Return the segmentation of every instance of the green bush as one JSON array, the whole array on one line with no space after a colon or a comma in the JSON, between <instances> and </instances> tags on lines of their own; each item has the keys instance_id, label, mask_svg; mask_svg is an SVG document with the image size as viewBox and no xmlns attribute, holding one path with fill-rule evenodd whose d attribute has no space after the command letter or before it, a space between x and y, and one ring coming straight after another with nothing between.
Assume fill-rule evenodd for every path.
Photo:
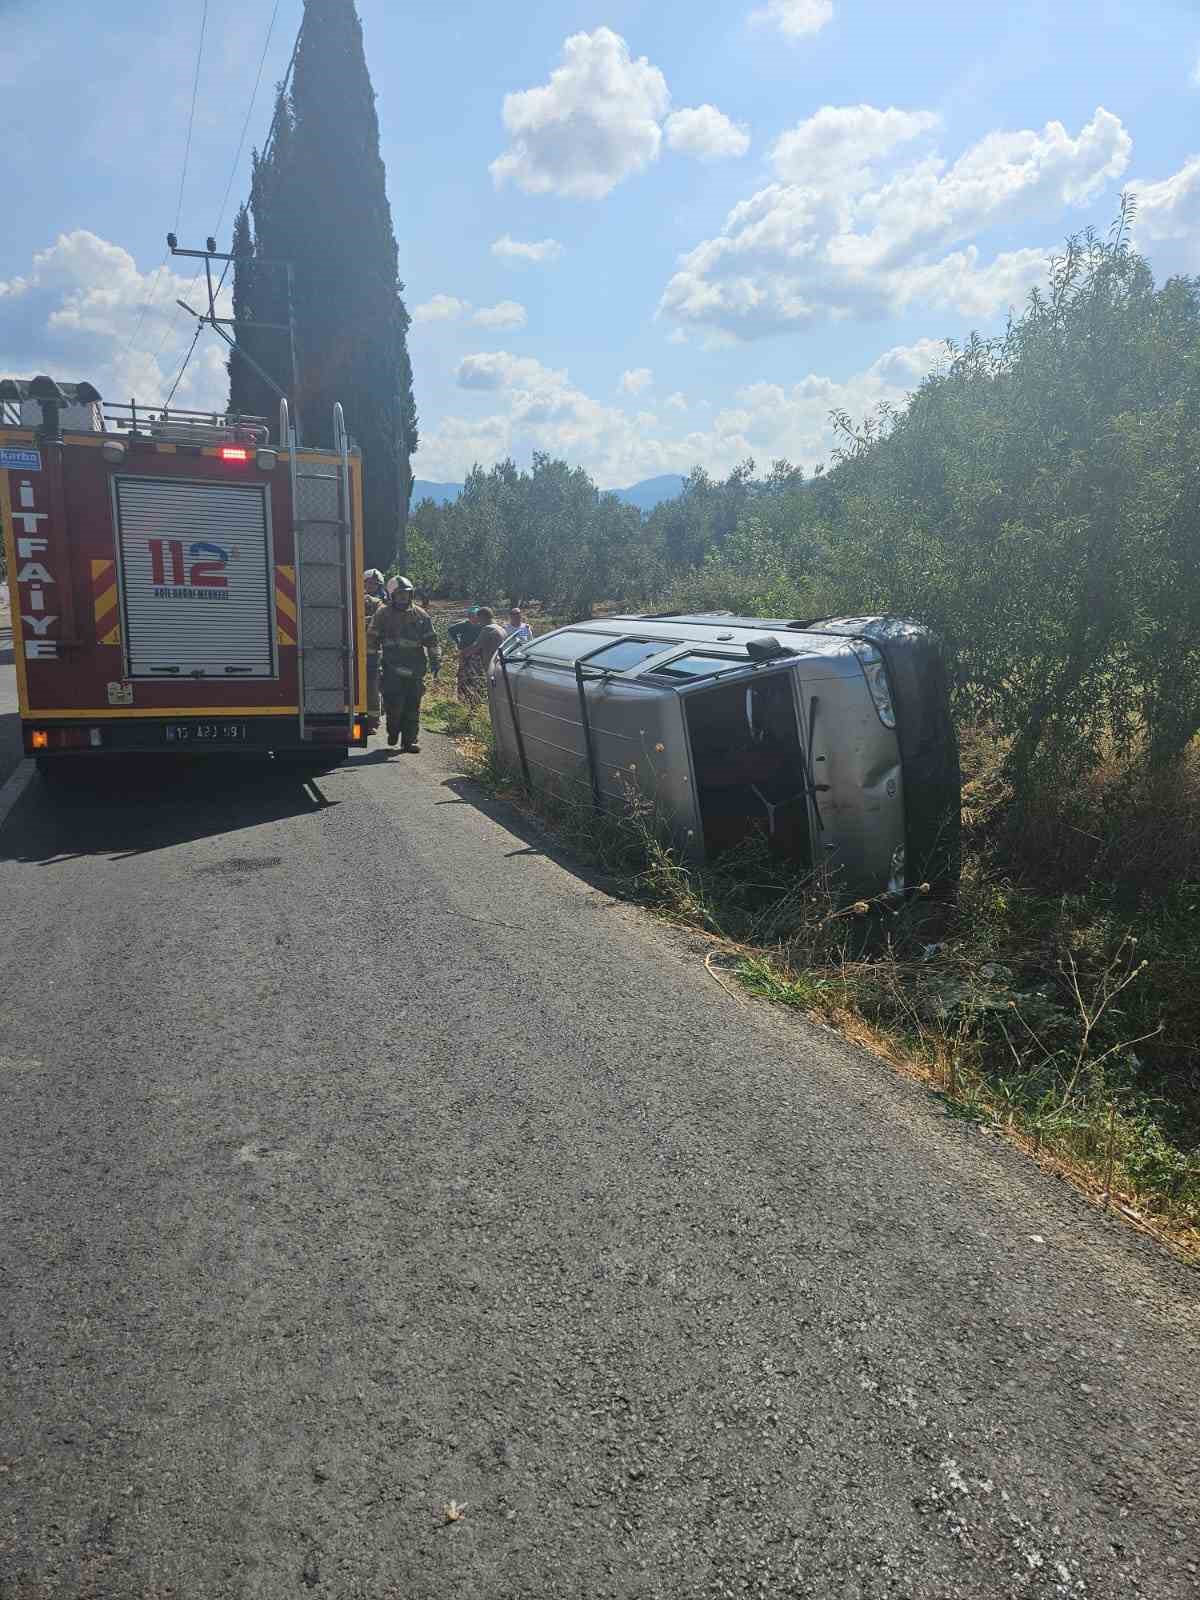
<instances>
[{"instance_id":1,"label":"green bush","mask_svg":"<svg viewBox=\"0 0 1200 1600\"><path fill-rule=\"evenodd\" d=\"M932 624L952 648L963 717L1010 740L1008 766L1022 797L1036 770L1073 773L1143 747L1158 766L1176 760L1200 728L1200 654L1193 637L1200 596L1195 530L1200 504L1200 284L1175 278L1156 290L1149 266L1128 244L1133 202L1127 201L1108 241L1085 233L1052 262L1048 293L1036 292L999 339L973 339L923 384L906 409L858 430L843 416L838 513L828 526L821 577L836 606L906 611Z\"/></svg>"}]
</instances>

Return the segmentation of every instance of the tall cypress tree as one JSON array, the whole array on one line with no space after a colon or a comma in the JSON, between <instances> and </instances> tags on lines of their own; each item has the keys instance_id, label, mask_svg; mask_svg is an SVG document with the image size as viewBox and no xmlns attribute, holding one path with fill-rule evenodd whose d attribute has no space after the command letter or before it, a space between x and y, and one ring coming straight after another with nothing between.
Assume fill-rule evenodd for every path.
<instances>
[{"instance_id":1,"label":"tall cypress tree","mask_svg":"<svg viewBox=\"0 0 1200 1600\"><path fill-rule=\"evenodd\" d=\"M419 442L407 338L409 317L404 304L373 91L365 59L361 24L352 0L306 0L290 95L279 105L272 148L255 165L251 199L255 252L264 262L237 269L235 279L236 315L267 321L286 321L285 277L270 261L292 261L299 372L298 400L305 442L331 444L332 404L342 401L349 430L363 450L366 540L369 561L386 567L397 553L402 559L412 477L409 459ZM246 347L289 391L292 383L286 335L252 331ZM233 372L230 401L256 395L264 386Z\"/></svg>"},{"instance_id":2,"label":"tall cypress tree","mask_svg":"<svg viewBox=\"0 0 1200 1600\"><path fill-rule=\"evenodd\" d=\"M264 320L271 310L270 320L275 320L267 289L261 281L263 274L252 261L253 242L248 207L242 206L235 219L232 249L240 264L235 269L233 288L233 315L237 322L237 346L275 375L284 353L277 334L253 328L254 319ZM273 422L278 410L278 398L252 367L234 355L227 364L230 380L230 410L251 415L264 416Z\"/></svg>"}]
</instances>

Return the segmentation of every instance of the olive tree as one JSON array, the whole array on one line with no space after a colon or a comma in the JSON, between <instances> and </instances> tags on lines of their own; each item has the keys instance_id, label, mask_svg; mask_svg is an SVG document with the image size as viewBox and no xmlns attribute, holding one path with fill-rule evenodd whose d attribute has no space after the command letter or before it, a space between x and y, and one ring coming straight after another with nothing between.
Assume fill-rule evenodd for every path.
<instances>
[{"instance_id":1,"label":"olive tree","mask_svg":"<svg viewBox=\"0 0 1200 1600\"><path fill-rule=\"evenodd\" d=\"M1071 767L1141 744L1157 762L1176 756L1200 728L1200 655L1192 639L1200 592L1196 563L1200 430L1200 283L1179 277L1156 289L1149 265L1129 244L1134 204L1127 200L1108 240L1082 234L1051 262L1047 289L1035 292L1001 337L948 348L945 367L927 379L902 412L885 412L862 429L839 417L838 507L827 531L826 583L838 603L906 611L932 623L953 647L963 708L1011 741L1010 770L1020 782L1036 762Z\"/></svg>"}]
</instances>

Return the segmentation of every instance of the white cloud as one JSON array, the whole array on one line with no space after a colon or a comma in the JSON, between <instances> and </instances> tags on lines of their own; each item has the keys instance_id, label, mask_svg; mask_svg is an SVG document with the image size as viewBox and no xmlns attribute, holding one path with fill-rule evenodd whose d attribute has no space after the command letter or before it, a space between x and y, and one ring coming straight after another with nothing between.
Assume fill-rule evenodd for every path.
<instances>
[{"instance_id":1,"label":"white cloud","mask_svg":"<svg viewBox=\"0 0 1200 1600\"><path fill-rule=\"evenodd\" d=\"M681 411L686 411L688 408L688 403L685 395L680 391L676 391L667 397L666 406L670 409Z\"/></svg>"},{"instance_id":2,"label":"white cloud","mask_svg":"<svg viewBox=\"0 0 1200 1600\"><path fill-rule=\"evenodd\" d=\"M432 432L426 425L422 427L419 453L413 457L419 474L437 481L462 482L474 464L481 463L489 466L511 454L512 442L511 422L505 414L494 414L478 419L467 419L451 415L443 417Z\"/></svg>"},{"instance_id":3,"label":"white cloud","mask_svg":"<svg viewBox=\"0 0 1200 1600\"><path fill-rule=\"evenodd\" d=\"M565 381L565 373L555 373L533 358L515 356L505 351L474 354L465 357L456 370L456 381L459 387L470 389L494 390L518 385L544 387L549 384Z\"/></svg>"},{"instance_id":4,"label":"white cloud","mask_svg":"<svg viewBox=\"0 0 1200 1600\"><path fill-rule=\"evenodd\" d=\"M1194 87L1200 87L1200 54L1199 54L1190 74L1190 81Z\"/></svg>"},{"instance_id":5,"label":"white cloud","mask_svg":"<svg viewBox=\"0 0 1200 1600\"><path fill-rule=\"evenodd\" d=\"M882 109L863 104L852 106L826 106L776 140L769 154L777 174L784 182L828 188L851 180L861 181L862 170L892 151L897 146L937 127L941 119L930 112L906 112L893 107Z\"/></svg>"},{"instance_id":6,"label":"white cloud","mask_svg":"<svg viewBox=\"0 0 1200 1600\"><path fill-rule=\"evenodd\" d=\"M413 310L412 316L415 324L460 320L471 312L471 301L439 292ZM492 306L477 308L469 319L478 326L507 328L525 326L527 315L524 305L512 300L504 300Z\"/></svg>"},{"instance_id":7,"label":"white cloud","mask_svg":"<svg viewBox=\"0 0 1200 1600\"><path fill-rule=\"evenodd\" d=\"M472 321L480 326L505 328L526 326L527 314L524 306L512 300L504 300L491 307L480 308L473 316Z\"/></svg>"},{"instance_id":8,"label":"white cloud","mask_svg":"<svg viewBox=\"0 0 1200 1600\"><path fill-rule=\"evenodd\" d=\"M415 307L412 313L413 323L418 324L440 321L457 320L470 310L470 302L444 293L438 293L425 302Z\"/></svg>"},{"instance_id":9,"label":"white cloud","mask_svg":"<svg viewBox=\"0 0 1200 1600\"><path fill-rule=\"evenodd\" d=\"M834 11L832 0L767 0L767 5L751 14L751 22L774 25L788 38L797 39L817 33L833 19Z\"/></svg>"},{"instance_id":10,"label":"white cloud","mask_svg":"<svg viewBox=\"0 0 1200 1600\"><path fill-rule=\"evenodd\" d=\"M1159 182L1131 181L1128 187L1137 200L1132 233L1137 247L1147 253L1159 278L1171 272L1200 270L1200 156L1193 156L1173 175Z\"/></svg>"},{"instance_id":11,"label":"white cloud","mask_svg":"<svg viewBox=\"0 0 1200 1600\"><path fill-rule=\"evenodd\" d=\"M715 473L723 473L750 454L763 467L780 455L808 468L827 458L834 442L828 413L841 408L860 418L884 400L896 404L946 357L942 344L924 339L912 345L889 349L863 371L841 380L812 373L790 387L756 383L741 389L699 429L672 431L672 423L646 410L635 414L597 401L570 383L568 373L504 352L472 357L459 368L459 381L469 388L491 390L500 409L483 418L448 417L423 434L418 468L422 476L458 482L476 461L487 466L511 454L522 460L535 448L587 467L601 487L621 486L658 473L686 472L698 461Z\"/></svg>"},{"instance_id":12,"label":"white cloud","mask_svg":"<svg viewBox=\"0 0 1200 1600\"><path fill-rule=\"evenodd\" d=\"M647 368L627 369L622 375L618 385L619 392L636 395L653 384L653 373Z\"/></svg>"},{"instance_id":13,"label":"white cloud","mask_svg":"<svg viewBox=\"0 0 1200 1600\"><path fill-rule=\"evenodd\" d=\"M195 333L195 322L174 304L178 297L199 307L200 296L192 277L181 277L166 267L142 274L128 251L84 229L60 235L53 245L35 255L26 273L0 282L0 369L7 377L46 373L63 381L89 380L110 403L125 402L132 396L149 405L164 401ZM211 333L203 333L175 394L173 404L204 410L225 405L228 393L227 350ZM217 303L223 315L231 315L230 289L226 286Z\"/></svg>"},{"instance_id":14,"label":"white cloud","mask_svg":"<svg viewBox=\"0 0 1200 1600\"><path fill-rule=\"evenodd\" d=\"M688 343L688 334L685 328L680 327L676 327L669 333L667 342L676 345L682 345Z\"/></svg>"},{"instance_id":15,"label":"white cloud","mask_svg":"<svg viewBox=\"0 0 1200 1600\"><path fill-rule=\"evenodd\" d=\"M897 312L918 301L979 316L1020 298L1044 273L1045 249L1016 249L983 261L971 236L990 226L1046 217L1059 222L1063 208L1087 202L1127 167L1132 142L1118 118L1100 108L1074 138L1056 121L1039 131L993 132L948 164L936 155L917 156L887 177L876 166L898 147L936 126L930 114L861 107L824 108L778 140L771 155L781 178L732 208L719 237L705 241L683 257L663 294L659 309L689 324L704 324L743 339L803 327L819 320L874 317Z\"/></svg>"},{"instance_id":16,"label":"white cloud","mask_svg":"<svg viewBox=\"0 0 1200 1600\"><path fill-rule=\"evenodd\" d=\"M929 265L918 265L898 271L894 278L894 287L901 305L921 303L936 307L948 307L966 316L985 317L1000 307L1015 306L1022 301L1031 287L1046 277L1050 251L1033 248L1001 253L981 266L978 248L970 246Z\"/></svg>"},{"instance_id":17,"label":"white cloud","mask_svg":"<svg viewBox=\"0 0 1200 1600\"><path fill-rule=\"evenodd\" d=\"M554 69L547 84L505 96L502 117L512 146L489 166L497 187L510 180L527 193L551 193L574 198L600 199L625 179L643 170L659 157L662 138L660 123L667 111L670 98L664 74L644 57L633 59L625 40L606 26L571 36L564 43L562 64Z\"/></svg>"},{"instance_id":18,"label":"white cloud","mask_svg":"<svg viewBox=\"0 0 1200 1600\"><path fill-rule=\"evenodd\" d=\"M707 103L698 107L681 109L668 117L665 124L667 141L670 148L708 162L724 158L745 156L751 144L749 132L743 125L738 125L715 107Z\"/></svg>"},{"instance_id":19,"label":"white cloud","mask_svg":"<svg viewBox=\"0 0 1200 1600\"><path fill-rule=\"evenodd\" d=\"M518 241L505 234L491 244L491 253L502 259L522 261L539 264L558 260L565 251L560 241L550 238L538 241Z\"/></svg>"}]
</instances>

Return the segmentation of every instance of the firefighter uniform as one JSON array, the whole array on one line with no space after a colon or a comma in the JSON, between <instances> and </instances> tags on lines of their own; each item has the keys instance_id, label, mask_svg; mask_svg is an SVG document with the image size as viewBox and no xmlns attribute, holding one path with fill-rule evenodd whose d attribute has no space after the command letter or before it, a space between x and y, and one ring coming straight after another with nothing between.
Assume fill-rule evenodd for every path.
<instances>
[{"instance_id":1,"label":"firefighter uniform","mask_svg":"<svg viewBox=\"0 0 1200 1600\"><path fill-rule=\"evenodd\" d=\"M403 748L410 749L416 745L419 729L420 704L424 692L426 664L434 674L440 669L440 647L429 614L415 604L401 610L389 602L380 606L371 621L367 640L383 650L382 690L389 744L399 737Z\"/></svg>"},{"instance_id":2,"label":"firefighter uniform","mask_svg":"<svg viewBox=\"0 0 1200 1600\"><path fill-rule=\"evenodd\" d=\"M364 633L366 653L366 716L377 724L381 714L379 646L371 638L370 625L377 612L387 604L383 595L364 595Z\"/></svg>"}]
</instances>

